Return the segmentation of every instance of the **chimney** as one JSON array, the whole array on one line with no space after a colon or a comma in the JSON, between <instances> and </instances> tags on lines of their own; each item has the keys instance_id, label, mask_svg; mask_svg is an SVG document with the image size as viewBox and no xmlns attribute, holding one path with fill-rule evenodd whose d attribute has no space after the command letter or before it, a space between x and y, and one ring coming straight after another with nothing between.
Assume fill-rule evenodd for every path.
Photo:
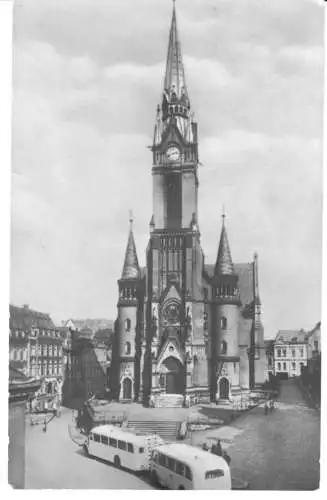
<instances>
[{"instance_id":1,"label":"chimney","mask_svg":"<svg viewBox=\"0 0 327 500\"><path fill-rule=\"evenodd\" d=\"M29 309L29 305L28 304L24 304L23 307L25 309Z\"/></svg>"}]
</instances>

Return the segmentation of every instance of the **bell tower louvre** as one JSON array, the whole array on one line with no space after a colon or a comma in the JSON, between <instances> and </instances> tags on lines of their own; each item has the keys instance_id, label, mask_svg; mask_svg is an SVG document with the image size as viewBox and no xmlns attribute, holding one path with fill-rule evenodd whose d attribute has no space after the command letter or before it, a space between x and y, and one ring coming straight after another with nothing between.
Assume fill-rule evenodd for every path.
<instances>
[{"instance_id":1,"label":"bell tower louvre","mask_svg":"<svg viewBox=\"0 0 327 500\"><path fill-rule=\"evenodd\" d=\"M131 225L122 276L118 282L119 288L118 314L115 332L116 357L112 372L112 392L122 400L142 401L145 406L174 397L182 403L196 398L201 400L234 399L242 392L254 389L258 381L263 382L263 364L257 361L265 358L261 317L256 306L260 299L255 295L258 288L257 266L254 262L243 264L233 264L223 216L223 223L216 265L206 265L200 242L200 233L198 223L198 131L187 87L174 1L170 30L161 104L157 106L152 151L153 209L149 225L150 235L146 253L146 268L139 267L132 227Z\"/></svg>"}]
</instances>

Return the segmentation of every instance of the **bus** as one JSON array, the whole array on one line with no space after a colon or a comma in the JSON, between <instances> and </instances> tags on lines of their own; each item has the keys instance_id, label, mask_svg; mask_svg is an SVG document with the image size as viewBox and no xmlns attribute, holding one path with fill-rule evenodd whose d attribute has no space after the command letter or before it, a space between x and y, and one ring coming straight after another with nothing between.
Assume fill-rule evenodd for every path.
<instances>
[{"instance_id":1,"label":"bus","mask_svg":"<svg viewBox=\"0 0 327 500\"><path fill-rule=\"evenodd\" d=\"M113 463L118 467L122 467L134 471L140 472L149 470L151 455L153 449L158 446L165 443L159 435L138 435L131 432L127 432L117 426L111 425L102 425L92 429L88 436L88 438L83 447L86 454Z\"/></svg>"},{"instance_id":2,"label":"bus","mask_svg":"<svg viewBox=\"0 0 327 500\"><path fill-rule=\"evenodd\" d=\"M220 490L232 490L230 468L225 460L221 457L187 444L181 443L170 443L157 447L152 454L150 466L150 471L152 482L169 489L184 490L184 489L205 490L215 489Z\"/></svg>"}]
</instances>

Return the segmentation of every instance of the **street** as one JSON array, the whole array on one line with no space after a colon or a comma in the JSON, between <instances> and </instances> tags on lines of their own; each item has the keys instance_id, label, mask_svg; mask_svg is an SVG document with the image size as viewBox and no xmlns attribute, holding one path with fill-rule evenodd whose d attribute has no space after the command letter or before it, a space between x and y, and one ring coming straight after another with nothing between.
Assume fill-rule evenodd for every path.
<instances>
[{"instance_id":1,"label":"street","mask_svg":"<svg viewBox=\"0 0 327 500\"><path fill-rule=\"evenodd\" d=\"M30 489L133 489L137 490L146 489L153 489L142 478L98 460L86 457L78 446L71 441L68 431L68 425L72 422L71 410L63 409L61 417L53 419L48 426L46 434L42 431L43 425L30 426L28 418L26 426L26 465L25 488Z\"/></svg>"},{"instance_id":2,"label":"street","mask_svg":"<svg viewBox=\"0 0 327 500\"><path fill-rule=\"evenodd\" d=\"M280 396L275 410L265 416L263 407L258 407L242 415L230 425L213 430L194 433L192 441L194 445L198 444L206 437L222 437L223 448L227 449L232 459L232 475L249 483L249 488L256 490L313 490L319 486L319 462L320 416L316 410L308 407L295 380L282 381ZM128 489L152 489L145 479L97 460L85 457L82 451L70 440L68 426L71 422L71 411L64 409L62 415L51 422L46 433L42 432L42 426L31 426L27 423L26 438L26 488Z\"/></svg>"}]
</instances>

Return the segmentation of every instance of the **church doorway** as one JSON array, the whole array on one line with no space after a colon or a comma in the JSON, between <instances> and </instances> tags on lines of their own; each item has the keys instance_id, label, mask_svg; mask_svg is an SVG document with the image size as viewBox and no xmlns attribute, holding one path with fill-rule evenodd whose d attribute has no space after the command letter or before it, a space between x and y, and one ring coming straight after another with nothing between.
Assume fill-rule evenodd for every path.
<instances>
[{"instance_id":1,"label":"church doorway","mask_svg":"<svg viewBox=\"0 0 327 500\"><path fill-rule=\"evenodd\" d=\"M227 378L224 377L220 379L219 384L219 398L224 400L229 399L229 382Z\"/></svg>"},{"instance_id":2,"label":"church doorway","mask_svg":"<svg viewBox=\"0 0 327 500\"><path fill-rule=\"evenodd\" d=\"M128 400L132 399L132 383L130 378L125 378L123 382L123 398L124 400Z\"/></svg>"},{"instance_id":3,"label":"church doorway","mask_svg":"<svg viewBox=\"0 0 327 500\"><path fill-rule=\"evenodd\" d=\"M170 357L163 361L163 365L165 369L165 386L167 394L182 394L184 389L184 372L183 367L180 361L174 357Z\"/></svg>"}]
</instances>

